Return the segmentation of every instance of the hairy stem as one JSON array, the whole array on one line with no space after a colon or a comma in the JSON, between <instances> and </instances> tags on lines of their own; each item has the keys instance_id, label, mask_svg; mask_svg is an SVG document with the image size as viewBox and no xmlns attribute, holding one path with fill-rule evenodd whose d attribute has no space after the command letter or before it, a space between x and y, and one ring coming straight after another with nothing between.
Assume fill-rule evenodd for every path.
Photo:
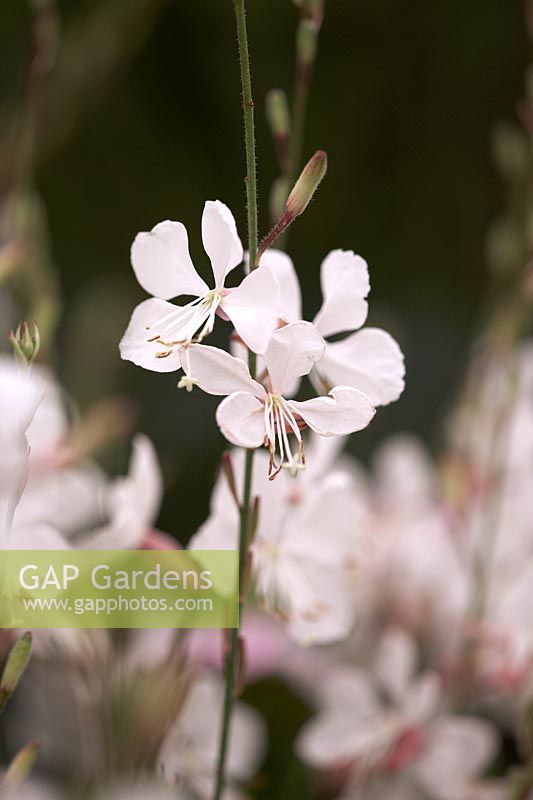
<instances>
[{"instance_id":1,"label":"hairy stem","mask_svg":"<svg viewBox=\"0 0 533 800\"><path fill-rule=\"evenodd\" d=\"M246 160L246 186L248 241L250 268L254 269L258 243L258 228L256 162L254 120L254 104L252 96L251 80L246 18L245 0L234 0L241 74ZM214 800L221 800L226 780L226 765L236 684L237 661L239 650L239 627L231 631L225 667L225 691L221 731L214 796ZM245 591L243 582L249 537L251 494L254 450L246 450L243 487L239 526L239 620L241 616ZM250 351L247 355L251 374L255 376L256 362L255 354Z\"/></svg>"}]
</instances>

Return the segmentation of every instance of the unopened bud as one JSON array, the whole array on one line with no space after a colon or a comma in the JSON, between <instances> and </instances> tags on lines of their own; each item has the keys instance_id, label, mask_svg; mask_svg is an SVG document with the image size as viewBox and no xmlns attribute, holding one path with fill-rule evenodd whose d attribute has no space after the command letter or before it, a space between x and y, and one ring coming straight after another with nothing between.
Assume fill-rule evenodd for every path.
<instances>
[{"instance_id":1,"label":"unopened bud","mask_svg":"<svg viewBox=\"0 0 533 800\"><path fill-rule=\"evenodd\" d=\"M240 508L240 503L232 457L230 450L223 453L222 468L224 472L229 490L237 507Z\"/></svg>"},{"instance_id":2,"label":"unopened bud","mask_svg":"<svg viewBox=\"0 0 533 800\"><path fill-rule=\"evenodd\" d=\"M286 211L294 218L300 216L305 210L310 202L327 171L327 156L324 151L318 150L309 161L303 170L298 180L290 193L285 206Z\"/></svg>"},{"instance_id":3,"label":"unopened bud","mask_svg":"<svg viewBox=\"0 0 533 800\"><path fill-rule=\"evenodd\" d=\"M318 150L305 167L289 195L282 214L271 230L261 241L258 249L255 264L256 268L263 253L281 236L294 220L303 214L314 195L327 170L327 156L324 151Z\"/></svg>"},{"instance_id":4,"label":"unopened bud","mask_svg":"<svg viewBox=\"0 0 533 800\"><path fill-rule=\"evenodd\" d=\"M297 59L300 64L307 67L313 63L316 55L318 34L314 22L310 19L303 19L298 26L296 47L297 49Z\"/></svg>"},{"instance_id":5,"label":"unopened bud","mask_svg":"<svg viewBox=\"0 0 533 800\"><path fill-rule=\"evenodd\" d=\"M497 167L505 179L513 181L519 180L526 175L530 162L529 144L525 133L514 123L505 122L497 125L492 134L492 146L493 156Z\"/></svg>"},{"instance_id":6,"label":"unopened bud","mask_svg":"<svg viewBox=\"0 0 533 800\"><path fill-rule=\"evenodd\" d=\"M294 5L301 10L301 12L307 16L316 17L323 14L324 0L293 0Z\"/></svg>"},{"instance_id":7,"label":"unopened bud","mask_svg":"<svg viewBox=\"0 0 533 800\"><path fill-rule=\"evenodd\" d=\"M33 324L33 332L31 332L27 323L23 320L18 326L15 332L10 331L10 339L14 352L15 358L21 365L28 366L36 359L40 348L40 337L38 328L35 322Z\"/></svg>"},{"instance_id":8,"label":"unopened bud","mask_svg":"<svg viewBox=\"0 0 533 800\"><path fill-rule=\"evenodd\" d=\"M493 224L487 239L487 257L490 268L494 275L502 277L515 275L519 273L522 268L525 257L524 246L521 231L513 219L505 217Z\"/></svg>"},{"instance_id":9,"label":"unopened bud","mask_svg":"<svg viewBox=\"0 0 533 800\"><path fill-rule=\"evenodd\" d=\"M266 114L272 133L274 137L287 137L290 132L290 119L289 108L286 94L284 90L278 89L272 89L266 93Z\"/></svg>"},{"instance_id":10,"label":"unopened bud","mask_svg":"<svg viewBox=\"0 0 533 800\"><path fill-rule=\"evenodd\" d=\"M277 89L273 89L268 92L266 96L266 112L267 118L275 144L277 156L281 171L285 174L288 170L290 125L290 116L289 107L286 94L283 90Z\"/></svg>"},{"instance_id":11,"label":"unopened bud","mask_svg":"<svg viewBox=\"0 0 533 800\"><path fill-rule=\"evenodd\" d=\"M9 699L14 692L29 662L32 648L32 637L31 633L25 633L17 642L10 652L4 671L0 680L0 712L3 710Z\"/></svg>"},{"instance_id":12,"label":"unopened bud","mask_svg":"<svg viewBox=\"0 0 533 800\"><path fill-rule=\"evenodd\" d=\"M1 782L1 786L10 789L14 789L24 782L32 771L36 761L37 755L37 747L35 743L30 743L19 751L12 761L5 773Z\"/></svg>"}]
</instances>

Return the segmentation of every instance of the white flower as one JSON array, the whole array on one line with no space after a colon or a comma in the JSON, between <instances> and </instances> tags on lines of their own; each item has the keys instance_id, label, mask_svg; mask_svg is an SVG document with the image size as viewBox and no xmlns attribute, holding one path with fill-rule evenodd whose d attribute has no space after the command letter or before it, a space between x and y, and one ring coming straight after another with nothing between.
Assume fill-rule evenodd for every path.
<instances>
[{"instance_id":1,"label":"white flower","mask_svg":"<svg viewBox=\"0 0 533 800\"><path fill-rule=\"evenodd\" d=\"M263 444L269 448L271 456L269 473L273 478L283 466L295 473L305 466L303 443L300 428L307 426L322 436L343 435L360 430L368 425L375 413L366 395L351 387L341 386L333 388L327 397L320 397L301 402L286 399L286 393L298 378L309 373L316 361L322 356L324 349L323 339L311 323L297 322L275 331L265 354L266 373L261 378L267 387L252 378L244 361L214 347L199 345L190 348L190 373L203 390L213 395L229 395L217 408L217 422L224 436L233 444L247 448L256 448ZM297 441L295 453L289 441L292 434Z\"/></svg>"},{"instance_id":2,"label":"white flower","mask_svg":"<svg viewBox=\"0 0 533 800\"><path fill-rule=\"evenodd\" d=\"M368 307L366 298L370 290L367 262L351 251L333 250L323 261L321 267L321 282L323 303L313 322L323 337L354 331L351 335L339 341L327 342L323 355L315 365L310 377L317 389L322 392L338 385L352 386L364 392L375 406L385 405L397 399L403 391L405 370L403 355L395 340L385 331L375 328L359 330L366 320ZM284 322L291 322L301 319L301 294L297 276L290 258L280 251L271 248L262 255L261 268L271 270L276 277L280 287L280 316Z\"/></svg>"},{"instance_id":3,"label":"white flower","mask_svg":"<svg viewBox=\"0 0 533 800\"><path fill-rule=\"evenodd\" d=\"M259 452L256 457L259 463L253 473L252 494L260 499L257 529L251 547L252 566L255 590L263 606L284 620L291 638L302 644L334 642L346 638L352 628L356 608L353 595L350 562L358 546L360 510L357 493L347 473L332 470L327 476L321 475L314 481L294 481L284 474L274 482L268 480L266 467L267 455ZM229 491L225 476L221 475L213 491L210 516L192 539L189 546L195 550L233 549L237 547L239 515L235 502ZM244 454L242 450L232 453L235 474L241 474L244 467Z\"/></svg>"},{"instance_id":4,"label":"white flower","mask_svg":"<svg viewBox=\"0 0 533 800\"><path fill-rule=\"evenodd\" d=\"M383 639L378 653L373 676L361 669L343 669L324 687L322 708L318 716L305 726L297 742L298 752L307 762L320 769L329 769L341 766L350 767L354 789L370 778L397 775L412 783L423 796L435 800L455 800L468 794L469 787L490 762L496 751L496 738L492 725L480 719L439 713L441 695L440 684L435 674L427 672L417 676L415 671L417 654L413 641L399 630L393 630Z\"/></svg>"},{"instance_id":5,"label":"white flower","mask_svg":"<svg viewBox=\"0 0 533 800\"><path fill-rule=\"evenodd\" d=\"M177 721L165 739L159 757L160 768L164 777L169 783L177 786L185 798L207 800L213 793L222 718L224 688L222 681L212 675L204 674L196 680L189 692ZM231 726L226 769L229 785L224 794L225 800L237 797L231 788L231 784L244 782L253 777L263 756L266 736L262 721L254 711L240 701L235 707Z\"/></svg>"},{"instance_id":6,"label":"white flower","mask_svg":"<svg viewBox=\"0 0 533 800\"><path fill-rule=\"evenodd\" d=\"M243 259L243 248L237 232L234 218L229 209L220 201L207 201L202 218L202 233L204 248L211 261L215 285L211 290L196 271L189 255L187 231L182 223L170 221L160 222L151 232L138 234L133 244L131 254L132 264L139 284L154 297L141 303L134 311L128 328L120 344L121 357L142 367L161 372L175 371L187 363L186 346L201 341L212 331L217 313L232 322L239 336L255 352L264 352L271 334L277 325L278 288L270 270L256 269L246 276L237 288L225 288L225 278ZM184 306L178 306L165 301L181 295L190 295L196 299ZM186 377L181 385L193 388Z\"/></svg>"}]
</instances>

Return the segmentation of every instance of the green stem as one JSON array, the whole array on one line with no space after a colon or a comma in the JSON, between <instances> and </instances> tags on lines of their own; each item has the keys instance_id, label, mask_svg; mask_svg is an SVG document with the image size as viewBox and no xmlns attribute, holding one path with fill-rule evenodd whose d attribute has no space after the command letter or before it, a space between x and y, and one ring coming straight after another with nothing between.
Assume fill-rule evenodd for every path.
<instances>
[{"instance_id":1,"label":"green stem","mask_svg":"<svg viewBox=\"0 0 533 800\"><path fill-rule=\"evenodd\" d=\"M309 97L316 53L316 46L310 59L303 62L297 46L296 70L292 110L292 121L288 147L289 155L288 162L289 168L286 175L287 179L287 194L291 191L298 177L300 172ZM277 247L286 251L289 233L288 228L279 239ZM321 10L314 21L317 40L319 35L322 22L323 10ZM305 19L300 19L300 26L305 23Z\"/></svg>"},{"instance_id":2,"label":"green stem","mask_svg":"<svg viewBox=\"0 0 533 800\"><path fill-rule=\"evenodd\" d=\"M256 156L254 124L254 104L252 96L251 79L246 18L245 0L234 0L241 74L247 175L246 182L248 244L250 268L254 269L258 243L258 230ZM214 800L221 800L226 781L226 762L231 729L231 721L234 701L236 678L236 665L239 649L239 627L231 630L229 646L225 666L225 686L221 733L217 766ZM239 522L239 622L242 614L245 589L243 582L248 545L254 450L246 450L243 490ZM256 364L256 355L249 350L248 361L251 374L255 376Z\"/></svg>"}]
</instances>

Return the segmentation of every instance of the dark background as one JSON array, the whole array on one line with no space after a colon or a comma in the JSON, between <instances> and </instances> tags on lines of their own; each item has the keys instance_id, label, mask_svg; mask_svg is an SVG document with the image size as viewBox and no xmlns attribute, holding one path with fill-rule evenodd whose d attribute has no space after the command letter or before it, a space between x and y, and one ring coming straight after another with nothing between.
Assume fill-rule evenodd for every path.
<instances>
[{"instance_id":1,"label":"dark background","mask_svg":"<svg viewBox=\"0 0 533 800\"><path fill-rule=\"evenodd\" d=\"M407 390L400 401L379 413L369 430L353 438L351 449L364 459L384 436L396 430L415 430L431 444L437 442L444 414L460 380L468 348L480 320L489 279L485 265L485 235L502 204L501 186L491 164L489 141L493 123L514 114L527 58L520 0L329 0L321 36L304 150L308 157L319 146L329 154L329 172L315 201L293 228L290 249L302 281L306 318L312 318L320 302L318 272L321 259L334 247L354 249L369 261L372 285L370 323L384 326L397 337L407 358ZM176 391L176 377L150 373L119 360L118 343L134 305L144 297L129 266L129 247L136 233L166 218L182 220L188 227L193 260L204 272L208 264L200 242L200 219L204 200L218 198L232 207L245 240L244 169L239 75L231 0L99 1L65 0L61 5L63 39L84 28L85 20L100 12L103 20L83 54L95 84L79 93L74 113L60 94L53 113L43 114L34 180L47 208L54 260L59 274L65 307L59 330L57 364L70 392L81 407L110 393L125 393L137 401L140 411L139 428L152 437L162 458L168 490L159 526L185 540L204 518L217 461L224 444L212 417L217 399ZM292 88L296 10L289 0L250 0L248 20L256 106L261 231L268 226L268 193L277 168L264 114L264 94L270 87ZM3 116L16 112L29 40L29 16L24 4L9 0L1 8ZM134 34L114 31L105 14L116 9L119 17L126 7L148 7ZM108 45L118 54L111 70L98 78ZM227 336L227 327L219 324L218 337Z\"/></svg>"}]
</instances>

